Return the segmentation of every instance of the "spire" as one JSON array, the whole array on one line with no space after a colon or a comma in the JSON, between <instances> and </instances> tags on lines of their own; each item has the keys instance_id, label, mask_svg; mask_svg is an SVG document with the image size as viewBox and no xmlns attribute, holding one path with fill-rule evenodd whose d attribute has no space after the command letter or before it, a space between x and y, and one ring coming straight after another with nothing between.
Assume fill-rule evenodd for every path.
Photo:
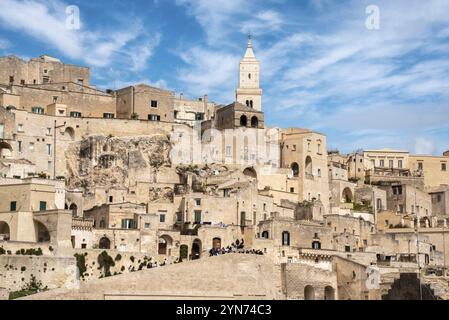
<instances>
[{"instance_id":1,"label":"spire","mask_svg":"<svg viewBox=\"0 0 449 320\"><path fill-rule=\"evenodd\" d=\"M248 42L247 49L245 54L244 59L254 59L256 58L253 50L252 42L252 38L251 34L248 34Z\"/></svg>"}]
</instances>

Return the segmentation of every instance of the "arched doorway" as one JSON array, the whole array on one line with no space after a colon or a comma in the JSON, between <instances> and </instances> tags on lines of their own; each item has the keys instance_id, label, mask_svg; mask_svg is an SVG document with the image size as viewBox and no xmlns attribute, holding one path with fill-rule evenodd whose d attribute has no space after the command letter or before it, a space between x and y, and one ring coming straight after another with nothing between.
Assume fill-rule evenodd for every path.
<instances>
[{"instance_id":1,"label":"arched doorway","mask_svg":"<svg viewBox=\"0 0 449 320\"><path fill-rule=\"evenodd\" d=\"M77 209L77 205L73 203L73 204L70 205L69 209L72 213L72 217L76 217L78 216Z\"/></svg>"},{"instance_id":2,"label":"arched doorway","mask_svg":"<svg viewBox=\"0 0 449 320\"><path fill-rule=\"evenodd\" d=\"M214 249L221 249L221 238L216 237L216 238L213 239L213 241L212 245Z\"/></svg>"},{"instance_id":3,"label":"arched doorway","mask_svg":"<svg viewBox=\"0 0 449 320\"><path fill-rule=\"evenodd\" d=\"M330 286L326 286L325 288L324 295L325 300L335 300L335 290L334 288Z\"/></svg>"},{"instance_id":4,"label":"arched doorway","mask_svg":"<svg viewBox=\"0 0 449 320\"><path fill-rule=\"evenodd\" d=\"M43 223L35 221L36 235L36 239L38 243L49 242L50 242L50 235L48 230L44 225Z\"/></svg>"},{"instance_id":5,"label":"arched doorway","mask_svg":"<svg viewBox=\"0 0 449 320\"><path fill-rule=\"evenodd\" d=\"M11 158L13 149L12 148L10 144L5 141L0 141L0 158L2 159Z\"/></svg>"},{"instance_id":6,"label":"arched doorway","mask_svg":"<svg viewBox=\"0 0 449 320\"><path fill-rule=\"evenodd\" d=\"M191 259L193 260L200 259L201 255L201 240L197 239L195 240L194 240L192 244L191 255Z\"/></svg>"},{"instance_id":7,"label":"arched doorway","mask_svg":"<svg viewBox=\"0 0 449 320\"><path fill-rule=\"evenodd\" d=\"M313 171L312 160L310 156L307 156L305 162L305 172L309 177L313 176Z\"/></svg>"},{"instance_id":8,"label":"arched doorway","mask_svg":"<svg viewBox=\"0 0 449 320\"><path fill-rule=\"evenodd\" d=\"M294 177L298 177L299 175L299 167L298 163L295 162L291 164L291 169Z\"/></svg>"},{"instance_id":9,"label":"arched doorway","mask_svg":"<svg viewBox=\"0 0 449 320\"><path fill-rule=\"evenodd\" d=\"M254 179L257 179L257 173L255 169L251 167L252 168L246 168L243 172L243 174L247 177Z\"/></svg>"},{"instance_id":10,"label":"arched doorway","mask_svg":"<svg viewBox=\"0 0 449 320\"><path fill-rule=\"evenodd\" d=\"M257 117L255 116L254 115L251 119L251 127L254 128L258 128L259 122Z\"/></svg>"},{"instance_id":11,"label":"arched doorway","mask_svg":"<svg viewBox=\"0 0 449 320\"><path fill-rule=\"evenodd\" d=\"M181 245L180 248L180 260L187 260L188 258L188 246L186 245Z\"/></svg>"},{"instance_id":12,"label":"arched doorway","mask_svg":"<svg viewBox=\"0 0 449 320\"><path fill-rule=\"evenodd\" d=\"M353 199L353 197L351 189L349 187L345 187L342 194L342 201L346 203L352 203Z\"/></svg>"},{"instance_id":13,"label":"arched doorway","mask_svg":"<svg viewBox=\"0 0 449 320\"><path fill-rule=\"evenodd\" d=\"M4 221L0 221L0 241L9 241L10 239L10 229L9 225L5 222Z\"/></svg>"},{"instance_id":14,"label":"arched doorway","mask_svg":"<svg viewBox=\"0 0 449 320\"><path fill-rule=\"evenodd\" d=\"M309 285L307 285L304 289L304 300L315 300L315 290L313 286Z\"/></svg>"},{"instance_id":15,"label":"arched doorway","mask_svg":"<svg viewBox=\"0 0 449 320\"><path fill-rule=\"evenodd\" d=\"M171 255L171 250L172 242L173 242L171 237L167 235L164 235L159 238L158 247L158 254L161 255Z\"/></svg>"},{"instance_id":16,"label":"arched doorway","mask_svg":"<svg viewBox=\"0 0 449 320\"><path fill-rule=\"evenodd\" d=\"M247 126L247 121L248 123L247 117L244 115L243 114L240 118L240 126L245 127Z\"/></svg>"},{"instance_id":17,"label":"arched doorway","mask_svg":"<svg viewBox=\"0 0 449 320\"><path fill-rule=\"evenodd\" d=\"M106 237L102 237L99 242L99 248L102 249L110 249L111 245L111 244L110 240Z\"/></svg>"}]
</instances>

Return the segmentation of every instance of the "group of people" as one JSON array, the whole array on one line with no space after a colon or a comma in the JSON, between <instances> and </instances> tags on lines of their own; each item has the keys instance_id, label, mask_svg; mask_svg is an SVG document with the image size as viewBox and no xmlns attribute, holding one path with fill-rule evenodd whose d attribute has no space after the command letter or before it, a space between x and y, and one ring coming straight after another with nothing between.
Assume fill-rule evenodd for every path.
<instances>
[{"instance_id":1,"label":"group of people","mask_svg":"<svg viewBox=\"0 0 449 320\"><path fill-rule=\"evenodd\" d=\"M212 248L209 252L210 256L217 256L226 254L230 253L249 254L263 255L263 253L261 250L249 249L245 249L244 246L244 241L243 239L241 240L236 240L236 242L231 244L232 245L222 248Z\"/></svg>"}]
</instances>

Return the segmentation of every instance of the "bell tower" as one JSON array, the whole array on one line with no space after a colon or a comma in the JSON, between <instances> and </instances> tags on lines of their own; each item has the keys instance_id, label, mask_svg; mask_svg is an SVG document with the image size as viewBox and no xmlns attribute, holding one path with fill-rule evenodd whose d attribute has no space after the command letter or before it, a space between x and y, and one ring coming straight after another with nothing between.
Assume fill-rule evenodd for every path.
<instances>
[{"instance_id":1,"label":"bell tower","mask_svg":"<svg viewBox=\"0 0 449 320\"><path fill-rule=\"evenodd\" d=\"M253 50L251 34L248 37L248 43L246 52L243 58L240 62L239 75L239 86L236 91L236 101L242 104L254 109L258 111L262 111L262 89L260 89L260 62L256 58Z\"/></svg>"}]
</instances>

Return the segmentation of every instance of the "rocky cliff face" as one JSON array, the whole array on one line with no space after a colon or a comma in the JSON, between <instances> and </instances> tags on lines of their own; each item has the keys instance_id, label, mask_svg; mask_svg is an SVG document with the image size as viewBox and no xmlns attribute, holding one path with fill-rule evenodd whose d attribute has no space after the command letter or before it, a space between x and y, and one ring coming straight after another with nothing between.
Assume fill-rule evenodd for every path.
<instances>
[{"instance_id":1,"label":"rocky cliff face","mask_svg":"<svg viewBox=\"0 0 449 320\"><path fill-rule=\"evenodd\" d=\"M100 135L90 136L79 142L71 144L66 151L67 169L68 174L67 179L67 184L69 188L84 188L87 194L94 187L129 187L129 183L130 179L140 175L145 176L150 176L162 167L171 165L170 160L170 156L171 144L168 137L163 135L158 135L131 137L108 137Z\"/></svg>"}]
</instances>

